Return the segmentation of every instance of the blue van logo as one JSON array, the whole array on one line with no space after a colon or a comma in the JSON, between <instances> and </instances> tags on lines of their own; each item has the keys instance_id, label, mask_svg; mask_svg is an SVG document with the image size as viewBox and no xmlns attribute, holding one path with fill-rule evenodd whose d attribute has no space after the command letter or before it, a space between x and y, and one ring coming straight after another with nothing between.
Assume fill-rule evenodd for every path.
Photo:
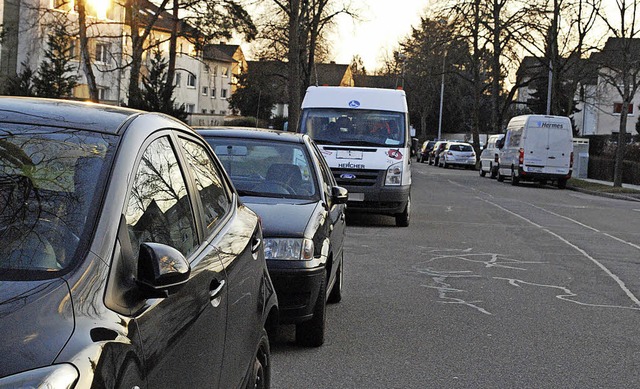
<instances>
[{"instance_id":1,"label":"blue van logo","mask_svg":"<svg viewBox=\"0 0 640 389\"><path fill-rule=\"evenodd\" d=\"M352 180L356 178L357 177L353 174L345 173L343 174L341 174L340 177L342 179L348 180Z\"/></svg>"},{"instance_id":2,"label":"blue van logo","mask_svg":"<svg viewBox=\"0 0 640 389\"><path fill-rule=\"evenodd\" d=\"M360 106L360 102L356 100L352 100L348 103L349 107L354 108L358 108Z\"/></svg>"}]
</instances>

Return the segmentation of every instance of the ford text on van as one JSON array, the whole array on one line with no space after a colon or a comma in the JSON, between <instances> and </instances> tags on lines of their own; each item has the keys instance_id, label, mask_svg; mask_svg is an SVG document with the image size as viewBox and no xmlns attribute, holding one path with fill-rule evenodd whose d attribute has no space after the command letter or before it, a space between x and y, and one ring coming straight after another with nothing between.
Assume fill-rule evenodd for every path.
<instances>
[{"instance_id":1,"label":"ford text on van","mask_svg":"<svg viewBox=\"0 0 640 389\"><path fill-rule=\"evenodd\" d=\"M500 141L498 180L503 181L506 176L510 176L512 185L517 185L521 181L537 181L544 184L550 181L556 182L559 188L564 189L568 180L571 176L573 157L572 126L569 118L560 116L528 115L522 115L510 120L505 138Z\"/></svg>"},{"instance_id":2,"label":"ford text on van","mask_svg":"<svg viewBox=\"0 0 640 389\"><path fill-rule=\"evenodd\" d=\"M349 87L317 87L313 86L308 88L302 104L302 113L299 131L310 135L319 146L338 184L348 189L349 195L347 210L351 212L362 212L384 214L395 216L396 226L408 226L410 215L410 190L411 186L410 153L411 141L408 122L408 112L405 92L401 90Z\"/></svg>"}]
</instances>

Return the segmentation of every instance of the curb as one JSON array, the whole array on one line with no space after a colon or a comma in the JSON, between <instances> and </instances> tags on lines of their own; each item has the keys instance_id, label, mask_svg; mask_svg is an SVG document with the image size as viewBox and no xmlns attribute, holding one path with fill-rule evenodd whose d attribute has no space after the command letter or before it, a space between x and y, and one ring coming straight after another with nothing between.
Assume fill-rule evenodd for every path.
<instances>
[{"instance_id":1,"label":"curb","mask_svg":"<svg viewBox=\"0 0 640 389\"><path fill-rule=\"evenodd\" d=\"M640 198L629 196L622 194L611 193L595 191L569 186L567 186L566 189L596 196L609 198L623 200L631 201L640 202Z\"/></svg>"}]
</instances>

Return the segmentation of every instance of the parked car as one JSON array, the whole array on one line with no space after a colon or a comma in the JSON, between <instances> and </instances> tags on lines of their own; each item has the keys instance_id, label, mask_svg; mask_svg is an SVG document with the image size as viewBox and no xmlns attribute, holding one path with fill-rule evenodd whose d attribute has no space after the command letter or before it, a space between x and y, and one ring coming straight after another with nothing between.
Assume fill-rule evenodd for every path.
<instances>
[{"instance_id":1,"label":"parked car","mask_svg":"<svg viewBox=\"0 0 640 389\"><path fill-rule=\"evenodd\" d=\"M110 106L58 100L4 97L0 99L0 297L0 353L4 356L0 368L0 387L112 388L205 387L269 387L270 378L270 348L266 328L277 321L277 299L265 264L262 232L258 216L243 204L210 147L193 130L171 117Z\"/></svg>"},{"instance_id":2,"label":"parked car","mask_svg":"<svg viewBox=\"0 0 640 389\"><path fill-rule=\"evenodd\" d=\"M433 165L438 166L440 153L443 151L446 145L447 141L438 141L434 144L433 148L429 154L429 159L428 161L429 165Z\"/></svg>"},{"instance_id":3,"label":"parked car","mask_svg":"<svg viewBox=\"0 0 640 389\"><path fill-rule=\"evenodd\" d=\"M482 152L480 156L480 165L479 172L480 176L485 177L488 172L491 178L496 178L498 171L498 166L499 150L497 147L496 143L500 140L504 138L504 134L498 134L494 135L491 135L488 137L486 146Z\"/></svg>"},{"instance_id":4,"label":"parked car","mask_svg":"<svg viewBox=\"0 0 640 389\"><path fill-rule=\"evenodd\" d=\"M345 204L347 200L347 190L338 186L320 150L308 135L257 129L220 128L216 129L198 129L199 133L208 141L222 162L234 183L244 203L256 211L262 219L267 263L280 303L280 323L296 323L296 343L305 346L319 347L324 342L326 322L325 306L327 302L340 302L342 294L345 223Z\"/></svg>"},{"instance_id":5,"label":"parked car","mask_svg":"<svg viewBox=\"0 0 640 389\"><path fill-rule=\"evenodd\" d=\"M439 158L439 166L446 168L456 166L468 169L474 169L476 164L476 154L471 144L460 142L448 142L445 147Z\"/></svg>"},{"instance_id":6,"label":"parked car","mask_svg":"<svg viewBox=\"0 0 640 389\"><path fill-rule=\"evenodd\" d=\"M424 162L429 160L429 155L433 148L436 143L436 141L424 141L422 145L419 152L417 154L417 162L420 162L424 163Z\"/></svg>"}]
</instances>

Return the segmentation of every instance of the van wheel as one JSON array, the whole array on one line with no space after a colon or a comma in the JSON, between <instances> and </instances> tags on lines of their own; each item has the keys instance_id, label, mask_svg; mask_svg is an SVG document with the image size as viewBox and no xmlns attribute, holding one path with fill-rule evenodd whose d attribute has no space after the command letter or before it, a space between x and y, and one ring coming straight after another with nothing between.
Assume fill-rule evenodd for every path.
<instances>
[{"instance_id":1,"label":"van wheel","mask_svg":"<svg viewBox=\"0 0 640 389\"><path fill-rule=\"evenodd\" d=\"M505 176L500 174L498 171L497 176L497 181L499 182L503 182L505 178Z\"/></svg>"},{"instance_id":2,"label":"van wheel","mask_svg":"<svg viewBox=\"0 0 640 389\"><path fill-rule=\"evenodd\" d=\"M520 178L516 176L514 169L512 167L511 176L511 185L514 186L518 186L519 182L520 182Z\"/></svg>"},{"instance_id":3,"label":"van wheel","mask_svg":"<svg viewBox=\"0 0 640 389\"><path fill-rule=\"evenodd\" d=\"M498 173L498 168L496 165L495 167L491 165L490 168L490 178L494 179L495 178L497 177Z\"/></svg>"},{"instance_id":4,"label":"van wheel","mask_svg":"<svg viewBox=\"0 0 640 389\"><path fill-rule=\"evenodd\" d=\"M404 211L395 215L396 226L401 227L409 227L410 217L411 198L409 195Z\"/></svg>"},{"instance_id":5,"label":"van wheel","mask_svg":"<svg viewBox=\"0 0 640 389\"><path fill-rule=\"evenodd\" d=\"M559 179L558 180L558 188L561 189L566 189L567 179L565 178L561 178Z\"/></svg>"},{"instance_id":6,"label":"van wheel","mask_svg":"<svg viewBox=\"0 0 640 389\"><path fill-rule=\"evenodd\" d=\"M486 175L486 171L485 171L481 168L480 167L479 174L481 177L485 177Z\"/></svg>"}]
</instances>

